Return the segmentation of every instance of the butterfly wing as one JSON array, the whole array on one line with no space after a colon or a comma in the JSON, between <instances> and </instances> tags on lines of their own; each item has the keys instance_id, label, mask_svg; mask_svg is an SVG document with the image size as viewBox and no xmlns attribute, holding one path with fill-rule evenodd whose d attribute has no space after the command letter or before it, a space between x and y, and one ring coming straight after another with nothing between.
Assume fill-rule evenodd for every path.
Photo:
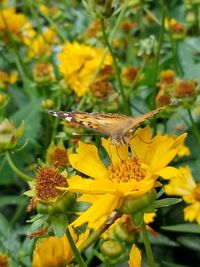
<instances>
[{"instance_id":1,"label":"butterfly wing","mask_svg":"<svg viewBox=\"0 0 200 267\"><path fill-rule=\"evenodd\" d=\"M140 124L149 118L155 115L161 111L162 110L166 108L166 106L162 107L161 107L151 111L144 114L139 115L135 117L132 117L132 119L131 124L129 121L129 125L127 124L125 128L126 128L126 133L130 132L129 131L134 133L134 132L140 125Z\"/></svg>"},{"instance_id":2,"label":"butterfly wing","mask_svg":"<svg viewBox=\"0 0 200 267\"><path fill-rule=\"evenodd\" d=\"M122 126L123 128L123 120L128 116L118 114L104 113L94 113L78 112L76 111L72 112L56 111L50 110L47 112L54 116L59 117L67 121L77 123L87 128L90 128L97 131L108 135L112 135L113 129L115 129Z\"/></svg>"}]
</instances>

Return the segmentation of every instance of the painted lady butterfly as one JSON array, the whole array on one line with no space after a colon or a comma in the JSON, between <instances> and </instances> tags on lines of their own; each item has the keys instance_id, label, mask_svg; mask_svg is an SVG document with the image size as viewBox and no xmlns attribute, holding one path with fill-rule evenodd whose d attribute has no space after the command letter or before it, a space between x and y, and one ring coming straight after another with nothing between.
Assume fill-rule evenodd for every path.
<instances>
[{"instance_id":1,"label":"painted lady butterfly","mask_svg":"<svg viewBox=\"0 0 200 267\"><path fill-rule=\"evenodd\" d=\"M118 146L124 144L128 144L133 137L136 130L140 125L143 122L148 118L153 116L165 108L166 107L161 107L149 112L135 117L127 116L122 114L102 113L91 113L75 111L69 112L60 111L48 110L48 113L52 115L63 119L70 122L74 122L86 127L110 136L111 141L114 145Z\"/></svg>"}]
</instances>

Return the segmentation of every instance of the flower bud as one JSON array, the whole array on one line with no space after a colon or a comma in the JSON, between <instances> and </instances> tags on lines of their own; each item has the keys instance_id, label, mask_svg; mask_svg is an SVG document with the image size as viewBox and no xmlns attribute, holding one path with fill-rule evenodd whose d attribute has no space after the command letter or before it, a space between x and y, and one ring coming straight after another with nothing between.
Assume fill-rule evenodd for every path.
<instances>
[{"instance_id":1,"label":"flower bud","mask_svg":"<svg viewBox=\"0 0 200 267\"><path fill-rule=\"evenodd\" d=\"M139 46L139 50L137 55L140 56L146 57L150 58L156 54L158 45L156 40L155 37L156 36L151 35L150 37L142 40L140 40Z\"/></svg>"},{"instance_id":2,"label":"flower bud","mask_svg":"<svg viewBox=\"0 0 200 267\"><path fill-rule=\"evenodd\" d=\"M19 139L23 133L24 129L24 124L23 121L19 127L20 128L15 128L15 124L7 119L3 119L5 120L0 123L0 152L13 149L17 144Z\"/></svg>"},{"instance_id":3,"label":"flower bud","mask_svg":"<svg viewBox=\"0 0 200 267\"><path fill-rule=\"evenodd\" d=\"M52 109L54 106L55 105L54 100L50 99L46 99L42 101L42 108L45 109Z\"/></svg>"},{"instance_id":4,"label":"flower bud","mask_svg":"<svg viewBox=\"0 0 200 267\"><path fill-rule=\"evenodd\" d=\"M119 4L117 6L116 1L112 0L83 0L83 4L88 12L94 16L100 17L103 18L107 18L113 15L117 8Z\"/></svg>"},{"instance_id":5,"label":"flower bud","mask_svg":"<svg viewBox=\"0 0 200 267\"><path fill-rule=\"evenodd\" d=\"M130 219L129 226L126 224L125 224L122 222L116 224L113 231L116 238L126 243L133 243L137 240L139 236L136 228L134 228Z\"/></svg>"},{"instance_id":6,"label":"flower bud","mask_svg":"<svg viewBox=\"0 0 200 267\"><path fill-rule=\"evenodd\" d=\"M157 195L156 190L154 189L139 197L130 199L125 199L122 204L120 208L119 209L120 212L127 214L134 214L134 213L139 211L145 208L151 204L155 199Z\"/></svg>"},{"instance_id":7,"label":"flower bud","mask_svg":"<svg viewBox=\"0 0 200 267\"><path fill-rule=\"evenodd\" d=\"M124 248L122 244L117 241L113 240L105 240L107 241L103 241L100 246L100 250L103 255L107 257L112 259L116 259L120 257L124 250Z\"/></svg>"},{"instance_id":8,"label":"flower bud","mask_svg":"<svg viewBox=\"0 0 200 267\"><path fill-rule=\"evenodd\" d=\"M74 193L68 192L64 192L60 197L55 200L57 201L51 202L37 201L36 206L37 212L41 214L58 214L63 213L68 210L69 210L76 200L76 194Z\"/></svg>"},{"instance_id":9,"label":"flower bud","mask_svg":"<svg viewBox=\"0 0 200 267\"><path fill-rule=\"evenodd\" d=\"M55 76L52 65L51 64L47 64L41 63L40 64L36 64L33 70L33 78L38 84L42 84L49 83L55 80Z\"/></svg>"}]
</instances>

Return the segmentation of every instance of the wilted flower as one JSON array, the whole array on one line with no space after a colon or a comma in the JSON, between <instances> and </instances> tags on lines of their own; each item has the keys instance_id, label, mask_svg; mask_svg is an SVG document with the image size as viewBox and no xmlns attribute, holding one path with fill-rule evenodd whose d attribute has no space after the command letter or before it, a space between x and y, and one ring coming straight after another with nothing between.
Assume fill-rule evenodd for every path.
<instances>
[{"instance_id":1,"label":"wilted flower","mask_svg":"<svg viewBox=\"0 0 200 267\"><path fill-rule=\"evenodd\" d=\"M61 144L56 145L52 143L51 144L48 148L46 156L46 160L49 165L52 165L58 167L66 167L68 164L69 163L68 158L68 154L67 149L63 146L65 145Z\"/></svg>"},{"instance_id":2,"label":"wilted flower","mask_svg":"<svg viewBox=\"0 0 200 267\"><path fill-rule=\"evenodd\" d=\"M8 257L7 254L1 254L0 252L0 266L3 267L9 267Z\"/></svg>"},{"instance_id":3,"label":"wilted flower","mask_svg":"<svg viewBox=\"0 0 200 267\"><path fill-rule=\"evenodd\" d=\"M175 95L178 97L183 98L192 97L196 95L197 91L197 81L195 80L179 80L181 81L177 81L175 87Z\"/></svg>"},{"instance_id":4,"label":"wilted flower","mask_svg":"<svg viewBox=\"0 0 200 267\"><path fill-rule=\"evenodd\" d=\"M173 18L169 20L167 19L165 20L165 24L166 28L168 28L171 32L173 36L173 37L175 40L179 40L183 39L186 35L187 30L186 29L181 22L179 22L175 19Z\"/></svg>"}]
</instances>

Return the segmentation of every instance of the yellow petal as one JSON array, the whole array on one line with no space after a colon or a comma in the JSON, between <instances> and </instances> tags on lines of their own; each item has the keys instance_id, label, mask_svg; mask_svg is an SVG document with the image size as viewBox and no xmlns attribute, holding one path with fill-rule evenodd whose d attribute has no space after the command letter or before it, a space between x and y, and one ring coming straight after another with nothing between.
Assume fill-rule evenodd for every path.
<instances>
[{"instance_id":1,"label":"yellow petal","mask_svg":"<svg viewBox=\"0 0 200 267\"><path fill-rule=\"evenodd\" d=\"M166 167L157 171L156 173L155 171L155 175L161 176L162 177L166 179L169 179L180 176L181 175L180 170L174 167L169 166L167 167Z\"/></svg>"},{"instance_id":2,"label":"yellow petal","mask_svg":"<svg viewBox=\"0 0 200 267\"><path fill-rule=\"evenodd\" d=\"M113 210L114 211L118 206L119 200L119 198L113 195L107 194L97 198L97 201L93 203L94 204L90 207L71 224L76 227L88 222L88 227L90 228L94 228L94 224L103 217L105 216L109 216Z\"/></svg>"},{"instance_id":3,"label":"yellow petal","mask_svg":"<svg viewBox=\"0 0 200 267\"><path fill-rule=\"evenodd\" d=\"M68 186L67 188L61 187L59 187L60 189L78 193L89 194L95 195L96 194L115 193L116 189L114 188L112 183L109 179L101 180L95 180L84 178L80 177L82 176L75 175L68 179Z\"/></svg>"},{"instance_id":4,"label":"yellow petal","mask_svg":"<svg viewBox=\"0 0 200 267\"><path fill-rule=\"evenodd\" d=\"M141 259L142 259L140 251L136 246L135 244L134 244L131 249L129 260L129 262L128 262L130 267L141 267Z\"/></svg>"},{"instance_id":5,"label":"yellow petal","mask_svg":"<svg viewBox=\"0 0 200 267\"><path fill-rule=\"evenodd\" d=\"M103 178L107 176L107 169L100 160L96 146L88 144L84 144L83 142L79 142L79 146L76 150L77 154L70 154L69 156L69 160L72 167L81 172L95 179L99 179Z\"/></svg>"},{"instance_id":6,"label":"yellow petal","mask_svg":"<svg viewBox=\"0 0 200 267\"><path fill-rule=\"evenodd\" d=\"M108 139L102 138L102 144L109 156L113 164L116 164L120 162L121 160L129 158L128 157L128 146L126 145L122 145L118 147L117 147L111 143L112 142Z\"/></svg>"}]
</instances>

